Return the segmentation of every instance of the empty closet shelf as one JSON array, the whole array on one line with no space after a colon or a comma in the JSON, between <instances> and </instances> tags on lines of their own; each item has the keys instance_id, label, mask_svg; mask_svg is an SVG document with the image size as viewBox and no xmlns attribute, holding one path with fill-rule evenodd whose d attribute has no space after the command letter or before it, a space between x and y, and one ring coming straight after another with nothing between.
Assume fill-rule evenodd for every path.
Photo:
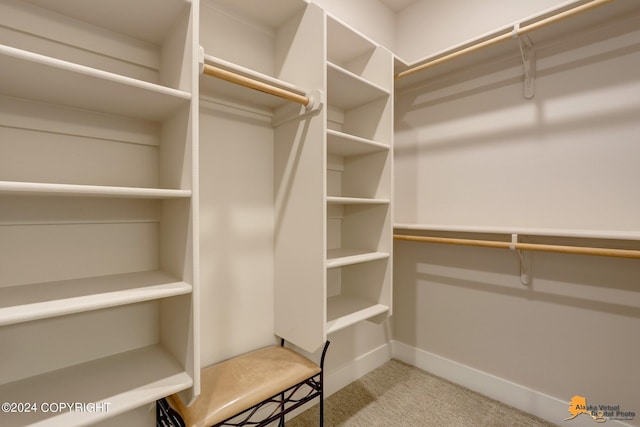
<instances>
[{"instance_id":1,"label":"empty closet shelf","mask_svg":"<svg viewBox=\"0 0 640 427\"><path fill-rule=\"evenodd\" d=\"M181 107L189 105L191 94L183 91L73 63L7 46L0 45L0 92L7 95L90 110L152 120L162 120Z\"/></svg>"},{"instance_id":2,"label":"empty closet shelf","mask_svg":"<svg viewBox=\"0 0 640 427\"><path fill-rule=\"evenodd\" d=\"M329 62L327 65L328 103L331 105L344 109L350 109L390 95L389 91L341 67Z\"/></svg>"},{"instance_id":3,"label":"empty closet shelf","mask_svg":"<svg viewBox=\"0 0 640 427\"><path fill-rule=\"evenodd\" d=\"M121 274L87 278L13 286L0 288L0 326L10 324L75 313L185 294L192 292L192 286L161 271L148 271L142 272Z\"/></svg>"},{"instance_id":4,"label":"empty closet shelf","mask_svg":"<svg viewBox=\"0 0 640 427\"><path fill-rule=\"evenodd\" d=\"M79 196L129 198L148 198L155 199L178 198L191 197L191 190L166 189L154 188L90 185L46 183L8 181L0 181L0 194L28 195L41 196Z\"/></svg>"},{"instance_id":5,"label":"empty closet shelf","mask_svg":"<svg viewBox=\"0 0 640 427\"><path fill-rule=\"evenodd\" d=\"M327 131L327 151L331 154L343 156L350 156L373 153L380 151L388 151L391 147L387 144L360 137L329 129Z\"/></svg>"},{"instance_id":6,"label":"empty closet shelf","mask_svg":"<svg viewBox=\"0 0 640 427\"><path fill-rule=\"evenodd\" d=\"M343 266L389 258L389 253L381 252L373 252L361 250L339 248L341 249L331 249L327 251L327 257L326 268L334 268Z\"/></svg>"},{"instance_id":7,"label":"empty closet shelf","mask_svg":"<svg viewBox=\"0 0 640 427\"><path fill-rule=\"evenodd\" d=\"M96 405L96 411L48 411L40 410L29 413L2 413L3 425L18 427L35 425L53 427L66 427L92 425L102 420L153 402L161 397L175 393L192 386L193 380L173 357L159 345L149 346L30 377L0 386L0 400L4 402L34 402L38 405L48 402L90 402Z\"/></svg>"},{"instance_id":8,"label":"empty closet shelf","mask_svg":"<svg viewBox=\"0 0 640 427\"><path fill-rule=\"evenodd\" d=\"M327 303L327 333L332 333L340 330L360 322L388 312L390 307L372 302L367 300L347 295L338 295L328 298Z\"/></svg>"},{"instance_id":9,"label":"empty closet shelf","mask_svg":"<svg viewBox=\"0 0 640 427\"><path fill-rule=\"evenodd\" d=\"M385 204L389 204L391 200L382 198L366 198L350 197L332 196L328 196L326 199L327 203L332 204Z\"/></svg>"}]
</instances>

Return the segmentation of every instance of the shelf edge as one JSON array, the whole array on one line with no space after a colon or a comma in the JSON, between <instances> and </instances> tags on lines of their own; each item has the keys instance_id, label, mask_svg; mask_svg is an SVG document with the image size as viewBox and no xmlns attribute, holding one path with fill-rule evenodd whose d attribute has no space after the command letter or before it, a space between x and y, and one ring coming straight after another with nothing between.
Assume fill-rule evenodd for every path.
<instances>
[{"instance_id":1,"label":"shelf edge","mask_svg":"<svg viewBox=\"0 0 640 427\"><path fill-rule=\"evenodd\" d=\"M192 286L184 282L176 282L166 284L126 289L118 291L106 292L88 295L64 298L46 301L23 304L0 308L0 326L4 326L19 323L97 310L112 307L171 297L192 292Z\"/></svg>"},{"instance_id":2,"label":"shelf edge","mask_svg":"<svg viewBox=\"0 0 640 427\"><path fill-rule=\"evenodd\" d=\"M52 196L83 196L106 197L145 198L155 198L159 199L170 198L186 198L191 197L191 190L164 189L156 188L132 187L111 186L72 184L43 183L11 181L0 181L0 194L6 194Z\"/></svg>"},{"instance_id":3,"label":"shelf edge","mask_svg":"<svg viewBox=\"0 0 640 427\"><path fill-rule=\"evenodd\" d=\"M390 199L374 198L360 198L352 197L330 196L326 196L326 202L330 204L372 204L370 205L390 204Z\"/></svg>"},{"instance_id":4,"label":"shelf edge","mask_svg":"<svg viewBox=\"0 0 640 427\"><path fill-rule=\"evenodd\" d=\"M335 258L328 259L326 263L326 268L334 268L356 264L373 261L379 260L386 259L390 257L390 253L380 252L368 252L355 255L344 256Z\"/></svg>"},{"instance_id":5,"label":"shelf edge","mask_svg":"<svg viewBox=\"0 0 640 427\"><path fill-rule=\"evenodd\" d=\"M389 307L381 304L376 304L369 307L365 308L345 316L342 316L336 319L327 321L327 334L330 334L346 328L360 322L385 313L389 311Z\"/></svg>"}]
</instances>

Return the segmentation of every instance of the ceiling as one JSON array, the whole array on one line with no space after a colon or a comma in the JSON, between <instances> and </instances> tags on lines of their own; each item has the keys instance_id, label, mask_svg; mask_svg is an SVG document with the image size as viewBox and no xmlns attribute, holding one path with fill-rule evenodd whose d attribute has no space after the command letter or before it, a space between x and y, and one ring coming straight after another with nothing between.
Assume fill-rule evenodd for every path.
<instances>
[{"instance_id":1,"label":"ceiling","mask_svg":"<svg viewBox=\"0 0 640 427\"><path fill-rule=\"evenodd\" d=\"M417 2L419 0L379 0L390 9L395 12L397 12L411 5L412 4Z\"/></svg>"}]
</instances>

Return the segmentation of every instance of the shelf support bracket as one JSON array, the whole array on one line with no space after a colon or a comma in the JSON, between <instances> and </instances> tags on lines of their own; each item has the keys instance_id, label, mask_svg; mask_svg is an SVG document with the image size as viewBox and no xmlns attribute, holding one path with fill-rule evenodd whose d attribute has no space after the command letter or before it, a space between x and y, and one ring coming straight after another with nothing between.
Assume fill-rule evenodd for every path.
<instances>
[{"instance_id":1,"label":"shelf support bracket","mask_svg":"<svg viewBox=\"0 0 640 427\"><path fill-rule=\"evenodd\" d=\"M514 25L512 33L512 37L518 41L523 65L524 75L524 97L527 99L533 99L535 92L535 50L532 42L528 36L520 37L519 34L519 23Z\"/></svg>"},{"instance_id":2,"label":"shelf support bracket","mask_svg":"<svg viewBox=\"0 0 640 427\"><path fill-rule=\"evenodd\" d=\"M511 250L516 252L519 258L520 262L520 279L522 284L526 286L530 284L531 260L530 254L525 253L517 248L518 240L518 234L512 234L511 242L509 246Z\"/></svg>"}]
</instances>

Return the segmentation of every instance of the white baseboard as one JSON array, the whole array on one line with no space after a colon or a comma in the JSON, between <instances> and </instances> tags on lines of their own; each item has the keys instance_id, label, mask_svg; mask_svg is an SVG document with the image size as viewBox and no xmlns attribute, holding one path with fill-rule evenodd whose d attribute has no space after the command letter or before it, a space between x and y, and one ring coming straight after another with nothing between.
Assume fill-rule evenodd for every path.
<instances>
[{"instance_id":1,"label":"white baseboard","mask_svg":"<svg viewBox=\"0 0 640 427\"><path fill-rule=\"evenodd\" d=\"M325 374L325 397L329 396L378 367L390 360L392 357L392 347L390 342L378 347L368 352L332 371Z\"/></svg>"},{"instance_id":2,"label":"white baseboard","mask_svg":"<svg viewBox=\"0 0 640 427\"><path fill-rule=\"evenodd\" d=\"M572 427L593 427L597 425L594 420L583 415L572 420L564 421L564 419L570 415L568 411L568 402L528 388L487 373L397 341L391 341L392 354L394 358L482 394L561 426ZM605 424L620 427L632 427L632 425L620 421L610 420Z\"/></svg>"}]
</instances>

